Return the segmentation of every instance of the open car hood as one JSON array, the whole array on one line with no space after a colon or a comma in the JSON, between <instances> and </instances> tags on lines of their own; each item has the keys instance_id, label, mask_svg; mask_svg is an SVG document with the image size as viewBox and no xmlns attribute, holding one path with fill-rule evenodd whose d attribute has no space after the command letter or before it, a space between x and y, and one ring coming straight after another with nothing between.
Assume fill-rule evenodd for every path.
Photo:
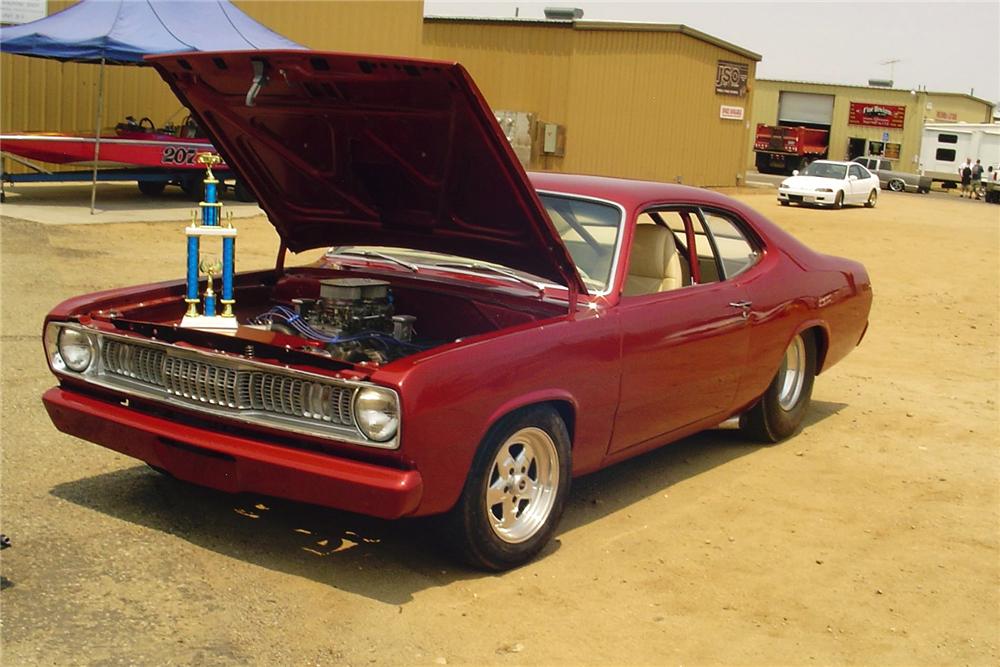
<instances>
[{"instance_id":1,"label":"open car hood","mask_svg":"<svg viewBox=\"0 0 1000 667\"><path fill-rule=\"evenodd\" d=\"M415 248L499 263L586 292L569 255L485 101L466 70L456 63L290 50L175 54L148 58L211 137L214 144L248 184L288 248L295 251L334 245L372 245ZM254 73L263 84L253 96Z\"/></svg>"}]
</instances>

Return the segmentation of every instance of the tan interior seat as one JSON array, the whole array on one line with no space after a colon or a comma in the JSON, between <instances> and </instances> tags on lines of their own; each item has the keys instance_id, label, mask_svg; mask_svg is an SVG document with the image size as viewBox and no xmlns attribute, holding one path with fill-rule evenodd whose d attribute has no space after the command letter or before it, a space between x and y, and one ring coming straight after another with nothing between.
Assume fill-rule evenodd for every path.
<instances>
[{"instance_id":1,"label":"tan interior seat","mask_svg":"<svg viewBox=\"0 0 1000 667\"><path fill-rule=\"evenodd\" d=\"M665 227L644 224L636 226L628 274L624 290L624 296L651 294L678 288L683 285L684 279L680 258L673 234Z\"/></svg>"}]
</instances>

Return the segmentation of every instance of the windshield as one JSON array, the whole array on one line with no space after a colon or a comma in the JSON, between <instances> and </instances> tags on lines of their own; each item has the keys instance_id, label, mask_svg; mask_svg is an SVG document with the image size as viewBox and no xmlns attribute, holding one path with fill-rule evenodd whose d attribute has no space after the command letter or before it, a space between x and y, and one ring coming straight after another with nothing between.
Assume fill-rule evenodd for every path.
<instances>
[{"instance_id":1,"label":"windshield","mask_svg":"<svg viewBox=\"0 0 1000 667\"><path fill-rule=\"evenodd\" d=\"M846 176L847 167L843 165L821 162L813 162L802 171L801 175L817 177L830 178L839 180L843 180Z\"/></svg>"},{"instance_id":2,"label":"windshield","mask_svg":"<svg viewBox=\"0 0 1000 667\"><path fill-rule=\"evenodd\" d=\"M609 288L620 231L622 216L620 209L610 204L567 196L539 193L540 198L590 293L606 292ZM326 255L360 255L377 260L381 254L385 260L405 263L404 269L438 266L453 268L457 264L467 264L466 269L475 271L490 267L507 271L535 283L548 284L548 280L504 265L466 257L420 250L379 246L338 246L329 249Z\"/></svg>"},{"instance_id":3,"label":"windshield","mask_svg":"<svg viewBox=\"0 0 1000 667\"><path fill-rule=\"evenodd\" d=\"M620 209L610 204L558 195L539 193L540 198L589 291L603 292L609 288L621 225L622 215Z\"/></svg>"}]
</instances>

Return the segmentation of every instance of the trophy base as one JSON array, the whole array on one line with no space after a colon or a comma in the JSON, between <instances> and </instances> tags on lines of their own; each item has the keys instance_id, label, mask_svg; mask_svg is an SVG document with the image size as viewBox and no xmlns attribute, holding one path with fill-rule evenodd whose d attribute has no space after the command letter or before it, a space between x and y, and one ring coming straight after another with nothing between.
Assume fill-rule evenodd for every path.
<instances>
[{"instance_id":1,"label":"trophy base","mask_svg":"<svg viewBox=\"0 0 1000 667\"><path fill-rule=\"evenodd\" d=\"M207 331L232 335L235 333L239 325L235 317L210 316L198 315L200 316L185 316L178 326L185 328L190 328Z\"/></svg>"}]
</instances>

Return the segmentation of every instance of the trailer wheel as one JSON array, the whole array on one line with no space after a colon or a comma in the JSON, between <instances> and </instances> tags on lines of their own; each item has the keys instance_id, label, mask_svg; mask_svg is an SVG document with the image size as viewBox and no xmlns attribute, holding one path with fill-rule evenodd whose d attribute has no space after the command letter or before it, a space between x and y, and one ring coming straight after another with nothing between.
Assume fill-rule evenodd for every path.
<instances>
[{"instance_id":1,"label":"trailer wheel","mask_svg":"<svg viewBox=\"0 0 1000 667\"><path fill-rule=\"evenodd\" d=\"M143 195L150 196L158 196L162 194L166 186L166 181L160 181L138 180L137 185L139 190Z\"/></svg>"},{"instance_id":2,"label":"trailer wheel","mask_svg":"<svg viewBox=\"0 0 1000 667\"><path fill-rule=\"evenodd\" d=\"M182 190L188 197L194 201L202 201L204 194L204 186L202 176L200 175L186 176L181 179L179 184Z\"/></svg>"},{"instance_id":3,"label":"trailer wheel","mask_svg":"<svg viewBox=\"0 0 1000 667\"><path fill-rule=\"evenodd\" d=\"M241 202L253 202L257 200L253 193L241 180L237 179L235 182L233 191L236 199Z\"/></svg>"}]
</instances>

